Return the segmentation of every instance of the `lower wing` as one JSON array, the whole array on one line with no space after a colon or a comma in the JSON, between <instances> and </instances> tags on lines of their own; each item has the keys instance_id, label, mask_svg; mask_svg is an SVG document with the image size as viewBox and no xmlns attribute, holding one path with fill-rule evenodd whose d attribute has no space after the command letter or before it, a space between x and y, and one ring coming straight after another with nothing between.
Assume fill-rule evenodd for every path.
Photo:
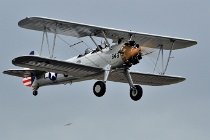
<instances>
[{"instance_id":1,"label":"lower wing","mask_svg":"<svg viewBox=\"0 0 210 140\"><path fill-rule=\"evenodd\" d=\"M153 86L161 86L175 84L181 82L185 80L185 78L178 76L161 75L155 74L146 73L136 72L132 72L131 70L130 74L132 78L134 84L146 85ZM123 70L117 70L112 72L111 72L108 79L109 81L125 83L129 83L124 75L124 74ZM99 76L101 77L97 77L97 79L103 79L103 76Z\"/></svg>"},{"instance_id":2,"label":"lower wing","mask_svg":"<svg viewBox=\"0 0 210 140\"><path fill-rule=\"evenodd\" d=\"M46 58L41 57L37 56L21 56L14 59L13 59L12 63L17 66L33 69L40 71L51 72L53 72L61 74L70 75L74 77L81 78L97 75L102 73L104 71L100 68L97 68L83 65L69 62L65 61L58 60Z\"/></svg>"}]
</instances>

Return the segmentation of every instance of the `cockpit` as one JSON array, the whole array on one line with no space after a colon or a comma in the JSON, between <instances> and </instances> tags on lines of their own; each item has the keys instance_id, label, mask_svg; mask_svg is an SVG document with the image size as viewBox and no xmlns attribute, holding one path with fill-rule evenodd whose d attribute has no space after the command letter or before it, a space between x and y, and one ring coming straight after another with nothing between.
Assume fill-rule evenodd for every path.
<instances>
[{"instance_id":1,"label":"cockpit","mask_svg":"<svg viewBox=\"0 0 210 140\"><path fill-rule=\"evenodd\" d=\"M99 46L95 48L97 49L92 50L94 49L88 48L86 49L84 54L80 54L78 57L78 58L81 57L82 57L90 53L95 53L103 49L104 49L101 45L97 45ZM100 49L99 50L99 48L100 48Z\"/></svg>"},{"instance_id":2,"label":"cockpit","mask_svg":"<svg viewBox=\"0 0 210 140\"><path fill-rule=\"evenodd\" d=\"M91 48L87 48L85 51L85 54L84 55L91 53L93 50Z\"/></svg>"}]
</instances>

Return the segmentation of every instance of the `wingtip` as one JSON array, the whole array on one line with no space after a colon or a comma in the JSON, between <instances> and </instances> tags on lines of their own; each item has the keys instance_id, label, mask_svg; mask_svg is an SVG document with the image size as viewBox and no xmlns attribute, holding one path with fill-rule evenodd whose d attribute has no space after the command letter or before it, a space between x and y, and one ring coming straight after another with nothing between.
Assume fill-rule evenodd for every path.
<instances>
[{"instance_id":1,"label":"wingtip","mask_svg":"<svg viewBox=\"0 0 210 140\"><path fill-rule=\"evenodd\" d=\"M1 72L4 74L7 74L6 71Z\"/></svg>"},{"instance_id":2,"label":"wingtip","mask_svg":"<svg viewBox=\"0 0 210 140\"><path fill-rule=\"evenodd\" d=\"M196 41L193 42L195 46L197 44L199 43Z\"/></svg>"},{"instance_id":3,"label":"wingtip","mask_svg":"<svg viewBox=\"0 0 210 140\"><path fill-rule=\"evenodd\" d=\"M16 59L15 57L12 61L12 64L15 65L15 61Z\"/></svg>"}]
</instances>

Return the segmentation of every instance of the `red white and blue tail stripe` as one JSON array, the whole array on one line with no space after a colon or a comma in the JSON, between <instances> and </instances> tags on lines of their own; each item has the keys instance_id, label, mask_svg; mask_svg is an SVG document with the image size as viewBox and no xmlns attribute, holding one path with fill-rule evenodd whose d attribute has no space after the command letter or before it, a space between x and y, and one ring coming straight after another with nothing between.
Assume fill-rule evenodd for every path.
<instances>
[{"instance_id":1,"label":"red white and blue tail stripe","mask_svg":"<svg viewBox=\"0 0 210 140\"><path fill-rule=\"evenodd\" d=\"M33 77L24 77L23 80L23 84L26 86L31 87L33 83L34 79Z\"/></svg>"}]
</instances>

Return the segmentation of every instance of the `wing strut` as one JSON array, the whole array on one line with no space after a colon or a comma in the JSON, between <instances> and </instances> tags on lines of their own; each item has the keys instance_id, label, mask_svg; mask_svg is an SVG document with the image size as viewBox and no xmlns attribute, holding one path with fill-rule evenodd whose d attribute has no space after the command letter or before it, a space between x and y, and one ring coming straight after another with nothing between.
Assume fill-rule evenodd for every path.
<instances>
[{"instance_id":1,"label":"wing strut","mask_svg":"<svg viewBox=\"0 0 210 140\"><path fill-rule=\"evenodd\" d=\"M161 49L162 57L162 70L161 74L163 74L164 68L164 55L163 44L160 49Z\"/></svg>"},{"instance_id":2,"label":"wing strut","mask_svg":"<svg viewBox=\"0 0 210 140\"><path fill-rule=\"evenodd\" d=\"M167 60L165 67L164 66L164 51L163 47L164 49L163 45L160 45L156 48L159 48L158 56L156 62L155 61L155 66L153 72L154 73L156 69L158 61L159 61L160 56L161 54L162 60L162 72L159 74L164 75L165 75L167 69L169 64L169 62L172 57L171 58L172 51L174 47L176 40L171 40L172 44L170 48L170 49Z\"/></svg>"},{"instance_id":3,"label":"wing strut","mask_svg":"<svg viewBox=\"0 0 210 140\"><path fill-rule=\"evenodd\" d=\"M43 48L44 41L45 31L46 30L43 31L42 42L40 52L40 56L41 56Z\"/></svg>"},{"instance_id":4,"label":"wing strut","mask_svg":"<svg viewBox=\"0 0 210 140\"><path fill-rule=\"evenodd\" d=\"M50 52L50 46L49 42L48 33L45 31L46 38L48 47L49 55L49 57L51 53Z\"/></svg>"},{"instance_id":5,"label":"wing strut","mask_svg":"<svg viewBox=\"0 0 210 140\"><path fill-rule=\"evenodd\" d=\"M56 26L54 34L53 46L52 51L51 58L53 58L55 46L56 39L57 33L57 24L56 22Z\"/></svg>"},{"instance_id":6,"label":"wing strut","mask_svg":"<svg viewBox=\"0 0 210 140\"><path fill-rule=\"evenodd\" d=\"M162 46L163 45L160 45L156 48L160 48L159 51L157 59L155 63L155 66L153 72L154 73L156 69L157 65L160 55L160 53L162 49L161 50Z\"/></svg>"},{"instance_id":7,"label":"wing strut","mask_svg":"<svg viewBox=\"0 0 210 140\"><path fill-rule=\"evenodd\" d=\"M48 34L47 28L44 26L43 34L42 38L42 42L40 52L40 56L41 56L43 49L45 38L46 38L47 45L48 47L49 57L52 58L54 57L54 51L56 42L57 32L57 24L56 22L56 27L54 32L54 36L52 49L50 49L49 39Z\"/></svg>"},{"instance_id":8,"label":"wing strut","mask_svg":"<svg viewBox=\"0 0 210 140\"><path fill-rule=\"evenodd\" d=\"M165 69L163 73L163 75L164 75L167 69L171 56L172 51L175 43L175 40L171 40L172 44L171 47L168 58Z\"/></svg>"}]
</instances>

